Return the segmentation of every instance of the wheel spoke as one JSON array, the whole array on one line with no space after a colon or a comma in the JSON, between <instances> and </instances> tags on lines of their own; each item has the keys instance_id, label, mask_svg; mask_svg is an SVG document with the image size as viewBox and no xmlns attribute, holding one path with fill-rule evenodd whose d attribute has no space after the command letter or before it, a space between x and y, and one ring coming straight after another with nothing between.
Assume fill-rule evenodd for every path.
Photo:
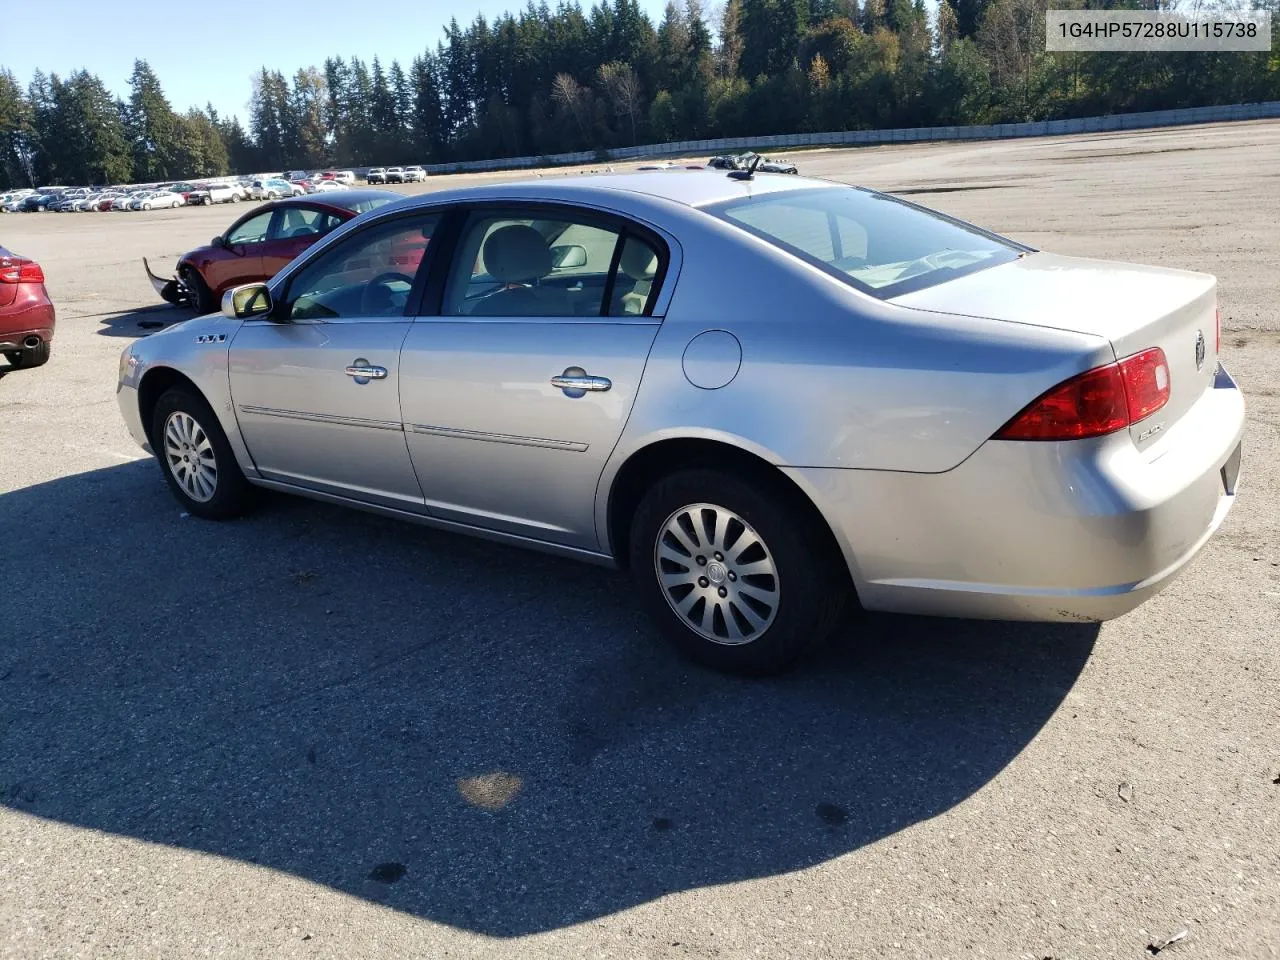
<instances>
[{"instance_id":1,"label":"wheel spoke","mask_svg":"<svg viewBox=\"0 0 1280 960\"><path fill-rule=\"evenodd\" d=\"M749 549L758 544L762 545L762 543L757 535L750 528L746 528L734 544L732 556L730 558L736 569L738 559Z\"/></svg>"},{"instance_id":2,"label":"wheel spoke","mask_svg":"<svg viewBox=\"0 0 1280 960\"><path fill-rule=\"evenodd\" d=\"M689 514L686 512L668 522L666 530L672 534L682 546L688 550L691 557L699 552L700 544L697 540L697 524ZM694 530L694 539L690 537L681 524L680 519L688 517Z\"/></svg>"},{"instance_id":3,"label":"wheel spoke","mask_svg":"<svg viewBox=\"0 0 1280 960\"><path fill-rule=\"evenodd\" d=\"M674 605L677 612L687 619L691 619L689 613L701 595L698 590L691 590L686 597Z\"/></svg>"},{"instance_id":4,"label":"wheel spoke","mask_svg":"<svg viewBox=\"0 0 1280 960\"><path fill-rule=\"evenodd\" d=\"M689 586L695 584L695 578L692 571L682 571L674 573L664 573L660 575L660 579L664 587L669 590L681 586Z\"/></svg>"},{"instance_id":5,"label":"wheel spoke","mask_svg":"<svg viewBox=\"0 0 1280 960\"><path fill-rule=\"evenodd\" d=\"M703 631L708 634L714 634L714 611L718 604L713 604L709 599L704 603L701 621L701 626Z\"/></svg>"},{"instance_id":6,"label":"wheel spoke","mask_svg":"<svg viewBox=\"0 0 1280 960\"><path fill-rule=\"evenodd\" d=\"M756 575L775 575L775 569L771 559L762 559L751 563L740 566L734 566L735 573L740 577L746 577Z\"/></svg>"},{"instance_id":7,"label":"wheel spoke","mask_svg":"<svg viewBox=\"0 0 1280 960\"><path fill-rule=\"evenodd\" d=\"M682 554L675 550L667 544L660 542L658 548L658 557L687 568L692 568L694 562L692 556Z\"/></svg>"},{"instance_id":8,"label":"wheel spoke","mask_svg":"<svg viewBox=\"0 0 1280 960\"><path fill-rule=\"evenodd\" d=\"M724 552L726 548L726 535L731 516L727 511L718 511L715 512L714 529L710 545L713 550Z\"/></svg>"},{"instance_id":9,"label":"wheel spoke","mask_svg":"<svg viewBox=\"0 0 1280 960\"><path fill-rule=\"evenodd\" d=\"M772 609L776 605L777 599L776 591L767 591L749 584L739 581L736 586L737 592L744 595L755 599L768 606Z\"/></svg>"},{"instance_id":10,"label":"wheel spoke","mask_svg":"<svg viewBox=\"0 0 1280 960\"><path fill-rule=\"evenodd\" d=\"M758 632L765 625L766 621L753 609L747 604L739 602L734 602L730 605L741 614L750 623L754 630Z\"/></svg>"}]
</instances>

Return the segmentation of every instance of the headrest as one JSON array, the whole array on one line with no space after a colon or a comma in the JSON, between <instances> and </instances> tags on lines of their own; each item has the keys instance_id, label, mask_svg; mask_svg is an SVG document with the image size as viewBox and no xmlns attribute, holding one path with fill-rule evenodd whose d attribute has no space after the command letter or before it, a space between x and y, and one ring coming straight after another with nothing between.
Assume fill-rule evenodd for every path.
<instances>
[{"instance_id":1,"label":"headrest","mask_svg":"<svg viewBox=\"0 0 1280 960\"><path fill-rule=\"evenodd\" d=\"M550 274L553 268L552 256L542 234L528 225L512 224L493 232L486 240L483 247L483 258L489 274L501 283L521 283L541 278Z\"/></svg>"},{"instance_id":2,"label":"headrest","mask_svg":"<svg viewBox=\"0 0 1280 960\"><path fill-rule=\"evenodd\" d=\"M647 244L630 239L625 245L620 260L620 268L627 276L637 280L652 280L656 274L658 267L658 258Z\"/></svg>"}]
</instances>

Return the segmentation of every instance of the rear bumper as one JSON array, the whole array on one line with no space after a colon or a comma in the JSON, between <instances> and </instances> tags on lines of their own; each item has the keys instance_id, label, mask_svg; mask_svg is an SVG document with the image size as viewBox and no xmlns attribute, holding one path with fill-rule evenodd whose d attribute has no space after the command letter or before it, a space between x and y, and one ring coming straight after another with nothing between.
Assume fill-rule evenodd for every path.
<instances>
[{"instance_id":1,"label":"rear bumper","mask_svg":"<svg viewBox=\"0 0 1280 960\"><path fill-rule=\"evenodd\" d=\"M0 350L22 350L24 338L37 335L42 341L52 341L56 322L56 311L41 284L21 284L17 292L15 301L0 310Z\"/></svg>"},{"instance_id":2,"label":"rear bumper","mask_svg":"<svg viewBox=\"0 0 1280 960\"><path fill-rule=\"evenodd\" d=\"M1007 620L1102 621L1124 615L1167 586L1194 557L1223 522L1234 503L1244 422L1244 396L1221 367L1216 381L1158 444L1139 453L1126 432L1095 440L1060 443L988 442L958 467L940 474L788 467L786 471L815 500L842 546L863 606L871 610Z\"/></svg>"}]
</instances>

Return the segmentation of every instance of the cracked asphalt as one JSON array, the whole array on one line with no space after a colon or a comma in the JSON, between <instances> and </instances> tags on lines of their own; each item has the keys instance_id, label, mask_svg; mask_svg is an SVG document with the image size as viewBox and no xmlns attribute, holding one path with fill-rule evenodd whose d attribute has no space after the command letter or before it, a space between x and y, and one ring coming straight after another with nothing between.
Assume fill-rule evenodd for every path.
<instances>
[{"instance_id":1,"label":"cracked asphalt","mask_svg":"<svg viewBox=\"0 0 1280 960\"><path fill-rule=\"evenodd\" d=\"M300 500L272 496L255 515L226 525L185 518L120 421L113 395L119 349L184 312L156 304L140 257L162 267L224 226L242 207L152 213L0 216L0 243L41 261L60 315L52 362L0 381L0 958L346 957L1140 958L1185 929L1162 957L1280 957L1280 489L1280 123L1263 122L1082 137L796 153L801 171L894 191L1048 250L1200 269L1219 276L1226 362L1246 392L1249 414L1241 495L1224 528L1169 590L1126 617L1098 628L870 617L788 677L753 684L689 667L657 641L618 574Z\"/></svg>"}]
</instances>

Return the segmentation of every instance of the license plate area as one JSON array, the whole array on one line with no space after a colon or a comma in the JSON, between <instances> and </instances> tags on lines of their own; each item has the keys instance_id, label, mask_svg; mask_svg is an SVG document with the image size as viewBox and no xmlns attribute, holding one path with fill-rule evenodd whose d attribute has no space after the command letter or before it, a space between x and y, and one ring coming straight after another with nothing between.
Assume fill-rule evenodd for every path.
<instances>
[{"instance_id":1,"label":"license plate area","mask_svg":"<svg viewBox=\"0 0 1280 960\"><path fill-rule=\"evenodd\" d=\"M1235 494L1241 464L1242 446L1242 441L1235 448L1220 471L1225 492L1228 496Z\"/></svg>"}]
</instances>

